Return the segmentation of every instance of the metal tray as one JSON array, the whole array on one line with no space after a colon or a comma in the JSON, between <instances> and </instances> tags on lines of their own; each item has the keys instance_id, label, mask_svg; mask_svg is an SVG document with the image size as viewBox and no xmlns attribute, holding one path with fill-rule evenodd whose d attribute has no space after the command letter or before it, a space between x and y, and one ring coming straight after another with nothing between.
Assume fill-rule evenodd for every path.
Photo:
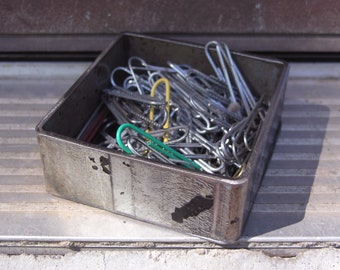
<instances>
[{"instance_id":1,"label":"metal tray","mask_svg":"<svg viewBox=\"0 0 340 270\"><path fill-rule=\"evenodd\" d=\"M231 179L131 156L77 140L76 136L100 102L101 90L109 84L108 77L113 67L126 65L129 56L138 56L155 65L165 65L168 60L177 63L186 63L208 74L212 72L204 53L204 47L196 45L127 33L122 35L105 50L47 114L37 126L36 129L43 165L47 191L53 194L67 199L170 228L182 232L194 235L222 244L233 242L239 237L254 200L267 164L270 158L280 124L281 114L288 72L288 67L285 62L232 52L234 59L253 91L260 95L264 94L269 101L270 105L261 129L259 136L242 175L237 179ZM182 219L174 218L175 209L182 209Z\"/></svg>"}]
</instances>

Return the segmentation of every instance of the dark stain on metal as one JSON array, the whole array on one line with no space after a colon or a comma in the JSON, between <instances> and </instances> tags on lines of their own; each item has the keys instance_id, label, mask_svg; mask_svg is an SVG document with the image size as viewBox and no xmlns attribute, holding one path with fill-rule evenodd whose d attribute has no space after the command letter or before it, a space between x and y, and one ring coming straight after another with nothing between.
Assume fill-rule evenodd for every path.
<instances>
[{"instance_id":1,"label":"dark stain on metal","mask_svg":"<svg viewBox=\"0 0 340 270\"><path fill-rule=\"evenodd\" d=\"M131 165L125 162L123 162L123 166L124 165L127 167L131 167Z\"/></svg>"},{"instance_id":2,"label":"dark stain on metal","mask_svg":"<svg viewBox=\"0 0 340 270\"><path fill-rule=\"evenodd\" d=\"M75 251L81 251L82 247L84 247L84 244L80 243L72 242L71 244L70 242L69 248L70 250Z\"/></svg>"},{"instance_id":3,"label":"dark stain on metal","mask_svg":"<svg viewBox=\"0 0 340 270\"><path fill-rule=\"evenodd\" d=\"M239 218L237 217L229 222L231 223L229 224L234 224L239 222Z\"/></svg>"},{"instance_id":4,"label":"dark stain on metal","mask_svg":"<svg viewBox=\"0 0 340 270\"><path fill-rule=\"evenodd\" d=\"M100 162L103 172L105 172L107 174L111 174L110 165L109 159L103 156L100 157Z\"/></svg>"},{"instance_id":5,"label":"dark stain on metal","mask_svg":"<svg viewBox=\"0 0 340 270\"><path fill-rule=\"evenodd\" d=\"M89 157L89 160L93 162L94 164L95 162L95 161L94 157Z\"/></svg>"},{"instance_id":6,"label":"dark stain on metal","mask_svg":"<svg viewBox=\"0 0 340 270\"><path fill-rule=\"evenodd\" d=\"M95 165L94 165L91 167L95 170L98 170L98 167Z\"/></svg>"},{"instance_id":7,"label":"dark stain on metal","mask_svg":"<svg viewBox=\"0 0 340 270\"><path fill-rule=\"evenodd\" d=\"M204 197L200 195L198 195L192 199L187 203L181 207L179 208L175 207L175 211L171 214L173 220L179 223L183 223L183 219L187 219L187 218L196 216L202 212L210 209L213 205L214 200L212 195L209 195Z\"/></svg>"}]
</instances>

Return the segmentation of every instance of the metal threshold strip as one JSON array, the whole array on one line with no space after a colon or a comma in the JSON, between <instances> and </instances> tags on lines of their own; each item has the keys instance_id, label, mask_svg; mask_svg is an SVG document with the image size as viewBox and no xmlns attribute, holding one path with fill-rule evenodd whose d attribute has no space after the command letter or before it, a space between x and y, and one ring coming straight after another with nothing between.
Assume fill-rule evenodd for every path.
<instances>
[{"instance_id":1,"label":"metal threshold strip","mask_svg":"<svg viewBox=\"0 0 340 270\"><path fill-rule=\"evenodd\" d=\"M84 71L91 64L87 62L1 62L0 68L0 251L12 250L41 251L45 253L71 250L102 248L221 248L216 245L195 237L182 234L52 196L45 191L41 161L34 128L41 118L56 102L70 86ZM340 159L340 141L338 137L340 129L340 90L340 63L292 63L287 89L280 133L276 146L253 208L242 235L238 241L227 246L228 248L297 249L311 247L340 246L340 170L337 165Z\"/></svg>"}]
</instances>

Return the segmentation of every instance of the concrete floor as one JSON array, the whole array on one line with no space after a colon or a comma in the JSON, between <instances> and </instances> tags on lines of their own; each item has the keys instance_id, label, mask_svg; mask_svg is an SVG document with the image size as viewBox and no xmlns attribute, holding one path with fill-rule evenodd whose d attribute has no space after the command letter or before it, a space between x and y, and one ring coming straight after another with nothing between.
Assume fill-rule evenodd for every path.
<instances>
[{"instance_id":1,"label":"concrete floor","mask_svg":"<svg viewBox=\"0 0 340 270\"><path fill-rule=\"evenodd\" d=\"M336 249L326 248L327 249L308 250L300 253L295 257L284 258L280 257L272 257L265 254L261 251L215 249L209 250L202 249L186 250L181 249L169 250L125 250L103 251L94 251L72 252L65 255L55 255L51 256L43 255L0 255L0 269L42 269L46 270L55 269L99 269L146 269L150 270L155 269L193 269L197 270L202 269L236 269L240 270L245 269L249 270L256 269L276 269L280 270L293 269L306 269L310 270L323 269L340 269L340 251Z\"/></svg>"}]
</instances>

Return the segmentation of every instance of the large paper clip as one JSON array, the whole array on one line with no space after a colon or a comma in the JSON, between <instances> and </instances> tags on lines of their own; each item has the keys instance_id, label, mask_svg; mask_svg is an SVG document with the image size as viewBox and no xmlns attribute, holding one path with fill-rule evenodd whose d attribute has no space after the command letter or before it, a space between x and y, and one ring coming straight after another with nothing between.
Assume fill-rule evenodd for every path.
<instances>
[{"instance_id":1,"label":"large paper clip","mask_svg":"<svg viewBox=\"0 0 340 270\"><path fill-rule=\"evenodd\" d=\"M130 123L123 123L118 129L116 133L116 139L118 144L124 152L129 153L127 154L132 154L132 152L123 142L121 136L122 132L126 129L129 128L133 130L143 137L147 139L146 144L152 149L160 153L170 159L181 161L180 163L184 166L190 169L194 168L198 170L201 169L200 165L188 158L183 155L170 147L158 140L154 137L141 129Z\"/></svg>"}]
</instances>

